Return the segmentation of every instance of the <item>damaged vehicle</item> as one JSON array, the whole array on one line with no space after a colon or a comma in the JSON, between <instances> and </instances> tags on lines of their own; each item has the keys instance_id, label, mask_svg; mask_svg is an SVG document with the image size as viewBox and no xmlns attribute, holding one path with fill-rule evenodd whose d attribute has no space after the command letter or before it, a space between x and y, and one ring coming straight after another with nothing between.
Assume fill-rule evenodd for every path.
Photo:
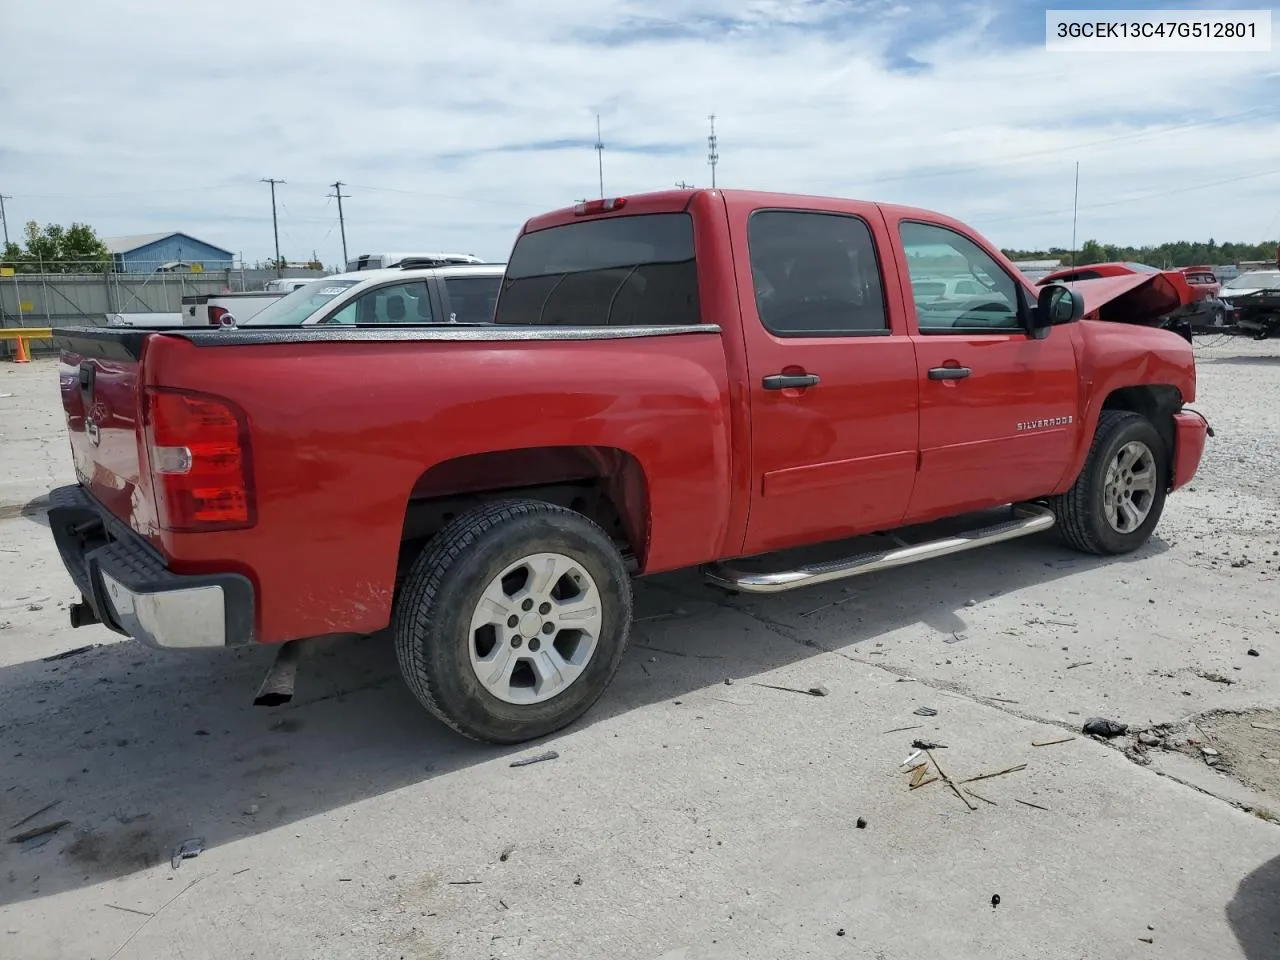
<instances>
[{"instance_id":1,"label":"damaged vehicle","mask_svg":"<svg viewBox=\"0 0 1280 960\"><path fill-rule=\"evenodd\" d=\"M1059 283L1073 284L1082 281L1104 278L1131 277L1162 278L1160 284L1177 296L1170 295L1170 307L1167 312L1149 318L1150 324L1171 330L1190 341L1196 332L1223 327L1227 321L1227 308L1218 298L1216 277L1209 271L1206 277L1205 268L1196 267L1164 271L1146 264L1131 262L1107 262L1060 270L1036 281L1038 286Z\"/></svg>"},{"instance_id":2,"label":"damaged vehicle","mask_svg":"<svg viewBox=\"0 0 1280 960\"><path fill-rule=\"evenodd\" d=\"M1221 296L1228 309L1230 322L1239 333L1251 336L1257 340L1263 340L1280 333L1280 269L1255 271L1242 274L1223 286Z\"/></svg>"},{"instance_id":3,"label":"damaged vehicle","mask_svg":"<svg viewBox=\"0 0 1280 960\"><path fill-rule=\"evenodd\" d=\"M300 650L315 637L390 631L405 682L426 709L457 732L488 742L515 743L547 735L579 719L605 691L621 664L631 630L632 579L692 567L717 589L760 595L807 588L1053 530L1072 548L1093 555L1131 554L1151 538L1170 495L1193 479L1210 431L1197 412L1195 356L1186 340L1151 324L1183 301L1163 272L1035 286L987 239L960 221L925 209L835 198L697 189L594 200L530 219L516 238L490 323L366 323L216 329L58 328L60 387L77 483L51 492L50 533L83 599L71 608L72 626L98 623L160 649L273 645L281 652L259 699L274 704L290 697ZM818 545L827 558L799 560L790 549Z\"/></svg>"}]
</instances>

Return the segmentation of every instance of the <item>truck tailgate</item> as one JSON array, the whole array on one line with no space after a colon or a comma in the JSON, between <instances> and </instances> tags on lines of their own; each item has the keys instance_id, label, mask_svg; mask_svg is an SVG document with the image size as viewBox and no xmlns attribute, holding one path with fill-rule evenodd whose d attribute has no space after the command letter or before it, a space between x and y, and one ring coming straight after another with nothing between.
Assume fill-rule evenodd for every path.
<instances>
[{"instance_id":1,"label":"truck tailgate","mask_svg":"<svg viewBox=\"0 0 1280 960\"><path fill-rule=\"evenodd\" d=\"M147 533L154 514L149 508L141 451L140 356L146 330L65 331L59 338L60 353L59 383L77 479L105 508L138 531Z\"/></svg>"}]
</instances>

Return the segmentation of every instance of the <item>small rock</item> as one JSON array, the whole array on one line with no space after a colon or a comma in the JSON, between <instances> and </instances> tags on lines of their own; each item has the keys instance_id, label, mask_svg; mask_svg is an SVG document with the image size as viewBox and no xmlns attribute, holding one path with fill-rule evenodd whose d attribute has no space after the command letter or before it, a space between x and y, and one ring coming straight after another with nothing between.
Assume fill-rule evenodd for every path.
<instances>
[{"instance_id":1,"label":"small rock","mask_svg":"<svg viewBox=\"0 0 1280 960\"><path fill-rule=\"evenodd\" d=\"M823 684L818 684L809 688L808 693L814 696L824 697L829 695L829 691Z\"/></svg>"},{"instance_id":2,"label":"small rock","mask_svg":"<svg viewBox=\"0 0 1280 960\"><path fill-rule=\"evenodd\" d=\"M33 612L37 612L43 610L44 608L42 604L34 603L28 606L28 611Z\"/></svg>"},{"instance_id":3,"label":"small rock","mask_svg":"<svg viewBox=\"0 0 1280 960\"><path fill-rule=\"evenodd\" d=\"M732 678L727 678L723 681L725 685L733 685L734 682Z\"/></svg>"},{"instance_id":4,"label":"small rock","mask_svg":"<svg viewBox=\"0 0 1280 960\"><path fill-rule=\"evenodd\" d=\"M936 709L926 706L921 706L912 712L916 715L924 717L930 717L937 716L938 712Z\"/></svg>"},{"instance_id":5,"label":"small rock","mask_svg":"<svg viewBox=\"0 0 1280 960\"><path fill-rule=\"evenodd\" d=\"M1128 725L1119 722L1099 717L1088 718L1083 726L1083 733L1090 735L1108 738L1124 735L1128 730Z\"/></svg>"},{"instance_id":6,"label":"small rock","mask_svg":"<svg viewBox=\"0 0 1280 960\"><path fill-rule=\"evenodd\" d=\"M859 817L856 822L857 829L866 829L867 825L867 822L865 818Z\"/></svg>"},{"instance_id":7,"label":"small rock","mask_svg":"<svg viewBox=\"0 0 1280 960\"><path fill-rule=\"evenodd\" d=\"M256 804L251 804L245 808L245 814L248 815L253 816L258 814L260 809L260 805Z\"/></svg>"},{"instance_id":8,"label":"small rock","mask_svg":"<svg viewBox=\"0 0 1280 960\"><path fill-rule=\"evenodd\" d=\"M1143 731L1138 737L1140 743L1148 747L1155 747L1160 745L1161 741L1159 737L1149 732Z\"/></svg>"},{"instance_id":9,"label":"small rock","mask_svg":"<svg viewBox=\"0 0 1280 960\"><path fill-rule=\"evenodd\" d=\"M1201 747L1201 751L1205 756L1212 757L1216 757L1220 755L1216 749L1207 746Z\"/></svg>"},{"instance_id":10,"label":"small rock","mask_svg":"<svg viewBox=\"0 0 1280 960\"><path fill-rule=\"evenodd\" d=\"M965 602L964 606L972 608L976 606L978 602L974 599L970 599Z\"/></svg>"},{"instance_id":11,"label":"small rock","mask_svg":"<svg viewBox=\"0 0 1280 960\"><path fill-rule=\"evenodd\" d=\"M991 898L991 905L993 908L997 908L1001 901L1001 898L999 894L994 894Z\"/></svg>"},{"instance_id":12,"label":"small rock","mask_svg":"<svg viewBox=\"0 0 1280 960\"><path fill-rule=\"evenodd\" d=\"M1247 651L1247 655L1253 657L1259 657L1260 655L1259 650L1251 648Z\"/></svg>"},{"instance_id":13,"label":"small rock","mask_svg":"<svg viewBox=\"0 0 1280 960\"><path fill-rule=\"evenodd\" d=\"M1240 558L1231 562L1231 568L1242 568L1246 566L1250 563L1250 560L1246 558Z\"/></svg>"},{"instance_id":14,"label":"small rock","mask_svg":"<svg viewBox=\"0 0 1280 960\"><path fill-rule=\"evenodd\" d=\"M846 932L844 928L837 929L836 935L839 937L844 937Z\"/></svg>"}]
</instances>

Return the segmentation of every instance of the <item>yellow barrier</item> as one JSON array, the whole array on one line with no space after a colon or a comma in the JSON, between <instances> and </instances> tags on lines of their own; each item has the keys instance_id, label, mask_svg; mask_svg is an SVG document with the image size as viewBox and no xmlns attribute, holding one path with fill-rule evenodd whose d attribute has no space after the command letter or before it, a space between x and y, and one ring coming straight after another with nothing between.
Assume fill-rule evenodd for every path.
<instances>
[{"instance_id":1,"label":"yellow barrier","mask_svg":"<svg viewBox=\"0 0 1280 960\"><path fill-rule=\"evenodd\" d=\"M40 340L52 338L52 328L8 328L0 327L0 341L7 340Z\"/></svg>"}]
</instances>

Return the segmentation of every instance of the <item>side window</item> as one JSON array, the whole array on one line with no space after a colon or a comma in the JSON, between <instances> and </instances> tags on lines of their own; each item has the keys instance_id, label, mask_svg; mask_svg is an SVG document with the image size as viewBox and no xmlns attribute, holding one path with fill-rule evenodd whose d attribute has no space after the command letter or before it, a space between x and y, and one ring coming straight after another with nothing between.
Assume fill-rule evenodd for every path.
<instances>
[{"instance_id":1,"label":"side window","mask_svg":"<svg viewBox=\"0 0 1280 960\"><path fill-rule=\"evenodd\" d=\"M936 225L904 221L900 227L920 333L989 332L1021 331L1017 283L981 247L959 233Z\"/></svg>"},{"instance_id":2,"label":"side window","mask_svg":"<svg viewBox=\"0 0 1280 960\"><path fill-rule=\"evenodd\" d=\"M856 216L798 211L759 210L751 215L748 225L748 243L758 313L765 328L778 337L813 337L886 334L889 330L880 273L871 232L865 222Z\"/></svg>"},{"instance_id":3,"label":"side window","mask_svg":"<svg viewBox=\"0 0 1280 960\"><path fill-rule=\"evenodd\" d=\"M323 323L363 326L428 324L433 322L430 301L426 282L421 280L376 288L371 290L349 303Z\"/></svg>"}]
</instances>

